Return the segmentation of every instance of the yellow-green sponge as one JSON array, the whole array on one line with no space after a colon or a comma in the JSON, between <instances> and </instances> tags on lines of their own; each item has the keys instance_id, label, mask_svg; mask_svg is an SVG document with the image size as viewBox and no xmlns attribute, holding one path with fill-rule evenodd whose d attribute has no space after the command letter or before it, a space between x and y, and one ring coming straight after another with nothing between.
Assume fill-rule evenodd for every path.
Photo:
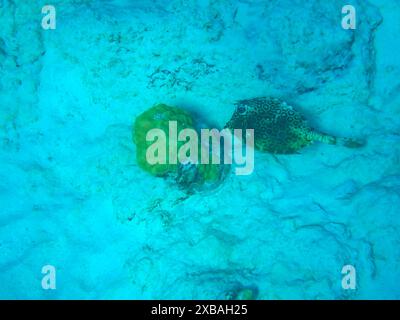
<instances>
[{"instance_id":1,"label":"yellow-green sponge","mask_svg":"<svg viewBox=\"0 0 400 320\"><path fill-rule=\"evenodd\" d=\"M191 116L188 112L177 107L174 107L163 104L158 104L144 112L136 118L133 129L133 140L136 145L136 156L139 167L151 174L155 176L164 177L162 176L170 175L175 178L178 184L182 187L190 189L194 186L208 185L217 183L221 180L223 167L217 164L205 164L195 163L186 167L186 165L180 164L178 158L176 164L170 162L169 153L177 155L180 148L186 143L178 140L171 142L169 135L170 121L175 121L176 125L177 133L184 129L191 129L195 130L195 124ZM159 129L164 132L166 140L165 151L166 149L165 157L166 163L160 163L152 164L148 162L147 155L148 149L156 141L146 141L146 136L151 129ZM201 157L201 152L211 152L200 147L202 142L198 141L198 162Z\"/></svg>"},{"instance_id":2,"label":"yellow-green sponge","mask_svg":"<svg viewBox=\"0 0 400 320\"><path fill-rule=\"evenodd\" d=\"M183 129L193 128L193 120L189 113L179 108L168 106L164 104L157 104L141 114L136 118L133 129L133 140L136 145L136 156L139 167L155 176L164 176L169 173L177 172L178 164L170 164L168 151L166 154L167 158L166 164L149 164L146 158L147 149L153 142L146 141L146 135L149 130L154 129L160 129L164 131L168 138L169 126L169 121L176 121L178 132ZM167 137L167 142L166 149L173 148L179 149L185 142L179 142L175 145L169 145L169 140Z\"/></svg>"}]
</instances>

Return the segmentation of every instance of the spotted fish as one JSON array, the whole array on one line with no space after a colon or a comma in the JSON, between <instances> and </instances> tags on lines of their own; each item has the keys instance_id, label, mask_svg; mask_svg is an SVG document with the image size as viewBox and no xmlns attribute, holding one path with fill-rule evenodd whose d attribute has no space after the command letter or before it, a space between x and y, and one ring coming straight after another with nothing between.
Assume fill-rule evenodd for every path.
<instances>
[{"instance_id":1,"label":"spotted fish","mask_svg":"<svg viewBox=\"0 0 400 320\"><path fill-rule=\"evenodd\" d=\"M277 154L292 154L316 141L336 145L342 145L351 148L357 148L363 146L364 142L349 138L342 138L319 132L313 129L302 115L292 107L285 102L279 99L271 97L258 97L250 99L241 100L236 103L236 108L231 118L225 127L231 129L254 129L254 141L255 149L265 152Z\"/></svg>"}]
</instances>

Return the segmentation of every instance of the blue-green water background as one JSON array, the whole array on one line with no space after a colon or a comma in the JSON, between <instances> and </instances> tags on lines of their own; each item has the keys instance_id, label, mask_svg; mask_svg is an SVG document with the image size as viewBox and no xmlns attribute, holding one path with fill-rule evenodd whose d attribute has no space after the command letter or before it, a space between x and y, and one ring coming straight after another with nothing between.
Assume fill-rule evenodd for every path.
<instances>
[{"instance_id":1,"label":"blue-green water background","mask_svg":"<svg viewBox=\"0 0 400 320\"><path fill-rule=\"evenodd\" d=\"M57 12L56 30L43 30L41 9L48 1L0 0L0 158L0 299L15 299L224 299L244 288L251 288L258 299L398 299L400 295L399 227L400 181L399 125L400 121L400 61L399 57L400 5L396 0L377 1L299 0L244 1L52 0ZM256 152L254 173L248 176L229 175L217 190L187 196L168 181L150 176L137 166L131 130L135 117L156 103L162 102L189 110L197 120L221 129L232 114L235 100L266 95L279 96L301 110L315 127L338 136L364 137L368 142L362 150L315 144L295 155L279 156ZM342 5L351 4L358 10L356 30L341 29ZM352 264L357 269L357 289L342 289L342 266ZM56 268L57 289L42 290L42 267L49 264Z\"/></svg>"}]
</instances>

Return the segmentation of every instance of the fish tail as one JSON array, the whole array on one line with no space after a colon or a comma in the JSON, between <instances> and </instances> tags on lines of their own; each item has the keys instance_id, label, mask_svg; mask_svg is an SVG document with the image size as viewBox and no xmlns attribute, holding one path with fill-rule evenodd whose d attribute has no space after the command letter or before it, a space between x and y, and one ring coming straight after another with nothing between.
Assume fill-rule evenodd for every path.
<instances>
[{"instance_id":1,"label":"fish tail","mask_svg":"<svg viewBox=\"0 0 400 320\"><path fill-rule=\"evenodd\" d=\"M360 148L364 146L365 146L366 142L362 140L358 139L348 138L342 137L338 137L323 133L312 131L311 133L310 131L308 138L313 141L317 141L322 142L327 144L345 146L343 147L352 148Z\"/></svg>"}]
</instances>

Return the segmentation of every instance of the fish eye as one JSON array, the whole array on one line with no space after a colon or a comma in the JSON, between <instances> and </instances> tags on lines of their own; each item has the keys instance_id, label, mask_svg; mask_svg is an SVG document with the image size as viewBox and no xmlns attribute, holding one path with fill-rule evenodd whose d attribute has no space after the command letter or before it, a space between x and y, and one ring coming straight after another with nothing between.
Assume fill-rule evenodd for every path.
<instances>
[{"instance_id":1,"label":"fish eye","mask_svg":"<svg viewBox=\"0 0 400 320\"><path fill-rule=\"evenodd\" d=\"M245 114L247 110L247 107L243 105L241 105L237 107L237 112L241 115Z\"/></svg>"}]
</instances>

